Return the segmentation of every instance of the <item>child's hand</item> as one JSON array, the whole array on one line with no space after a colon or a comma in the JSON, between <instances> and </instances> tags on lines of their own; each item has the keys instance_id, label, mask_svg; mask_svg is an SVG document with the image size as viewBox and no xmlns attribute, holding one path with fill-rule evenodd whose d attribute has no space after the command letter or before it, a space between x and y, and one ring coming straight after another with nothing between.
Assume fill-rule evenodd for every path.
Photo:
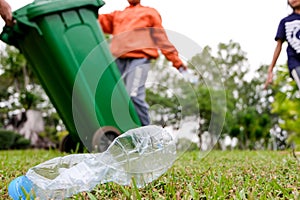
<instances>
[{"instance_id":1,"label":"child's hand","mask_svg":"<svg viewBox=\"0 0 300 200\"><path fill-rule=\"evenodd\" d=\"M269 71L267 79L265 83L264 89L267 89L269 85L273 82L273 74L274 73L270 72Z\"/></svg>"},{"instance_id":2,"label":"child's hand","mask_svg":"<svg viewBox=\"0 0 300 200\"><path fill-rule=\"evenodd\" d=\"M187 66L183 64L184 65L181 65L178 69L180 73L181 71L181 73L187 70Z\"/></svg>"}]
</instances>

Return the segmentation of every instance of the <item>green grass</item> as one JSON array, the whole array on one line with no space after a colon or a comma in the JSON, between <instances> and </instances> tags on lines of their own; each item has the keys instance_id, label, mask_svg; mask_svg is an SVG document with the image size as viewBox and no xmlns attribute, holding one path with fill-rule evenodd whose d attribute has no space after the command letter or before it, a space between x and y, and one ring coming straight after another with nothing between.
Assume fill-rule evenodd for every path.
<instances>
[{"instance_id":1,"label":"green grass","mask_svg":"<svg viewBox=\"0 0 300 200\"><path fill-rule=\"evenodd\" d=\"M76 194L72 199L165 199L242 199L300 199L300 162L293 156L292 152L243 151L212 151L204 158L200 158L198 152L189 152L182 155L176 162L171 169L157 180L142 189L137 189L133 183L132 187L126 186L122 186L112 183L98 185L92 192ZM11 180L26 173L29 168L35 165L54 157L64 155L57 151L27 150L25 151L0 151L0 199L9 199L7 193L7 186Z\"/></svg>"}]
</instances>

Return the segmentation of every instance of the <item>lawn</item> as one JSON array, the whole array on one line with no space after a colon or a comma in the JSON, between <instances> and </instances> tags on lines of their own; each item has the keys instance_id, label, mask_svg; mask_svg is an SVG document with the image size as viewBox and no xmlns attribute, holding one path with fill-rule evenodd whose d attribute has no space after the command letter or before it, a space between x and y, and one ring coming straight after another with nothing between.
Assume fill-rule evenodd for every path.
<instances>
[{"instance_id":1,"label":"lawn","mask_svg":"<svg viewBox=\"0 0 300 200\"><path fill-rule=\"evenodd\" d=\"M120 186L114 183L110 183L98 185L93 191L86 193L81 193L74 196L70 199L177 199L270 199L300 199L300 158L296 158L292 152L287 151L283 152L257 151L212 151L205 158L200 158L199 152L186 152L177 160L171 169L157 180L142 189L137 189L136 187ZM9 199L7 193L7 186L12 179L26 173L29 168L51 158L64 155L64 154L54 150L47 151L43 150L24 150L22 151L0 151L0 199Z\"/></svg>"}]
</instances>

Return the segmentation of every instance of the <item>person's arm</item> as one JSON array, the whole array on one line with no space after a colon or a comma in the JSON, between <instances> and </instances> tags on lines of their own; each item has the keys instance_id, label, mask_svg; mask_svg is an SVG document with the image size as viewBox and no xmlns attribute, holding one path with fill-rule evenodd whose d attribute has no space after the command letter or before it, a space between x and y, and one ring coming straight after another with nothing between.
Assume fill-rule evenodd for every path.
<instances>
[{"instance_id":1,"label":"person's arm","mask_svg":"<svg viewBox=\"0 0 300 200\"><path fill-rule=\"evenodd\" d=\"M0 14L2 18L8 26L12 26L13 24L13 18L11 8L9 4L4 0L0 0Z\"/></svg>"},{"instance_id":2,"label":"person's arm","mask_svg":"<svg viewBox=\"0 0 300 200\"><path fill-rule=\"evenodd\" d=\"M170 61L172 62L174 67L178 69L180 72L184 71L188 68L187 67L182 61L179 57L178 52L174 45L170 42L164 29L162 25L161 17L160 17L159 13L155 10L153 10L152 20L153 22L153 26L151 30L151 34L154 42L161 51L164 56Z\"/></svg>"},{"instance_id":3,"label":"person's arm","mask_svg":"<svg viewBox=\"0 0 300 200\"><path fill-rule=\"evenodd\" d=\"M102 14L98 15L98 20L101 26L104 33L108 34L112 34L113 32L113 24L114 12L107 14Z\"/></svg>"},{"instance_id":4,"label":"person's arm","mask_svg":"<svg viewBox=\"0 0 300 200\"><path fill-rule=\"evenodd\" d=\"M265 88L267 88L269 84L271 84L273 80L273 70L276 64L278 58L281 52L283 41L279 39L277 40L277 44L275 48L272 61L270 65L269 66L268 71L268 75L267 79L265 83Z\"/></svg>"}]
</instances>

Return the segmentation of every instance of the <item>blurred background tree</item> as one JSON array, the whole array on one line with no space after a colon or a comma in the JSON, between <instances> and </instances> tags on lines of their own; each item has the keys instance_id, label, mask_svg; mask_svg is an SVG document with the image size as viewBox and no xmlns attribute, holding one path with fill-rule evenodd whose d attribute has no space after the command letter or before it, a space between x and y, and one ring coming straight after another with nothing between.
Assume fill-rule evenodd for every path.
<instances>
[{"instance_id":1,"label":"blurred background tree","mask_svg":"<svg viewBox=\"0 0 300 200\"><path fill-rule=\"evenodd\" d=\"M56 128L61 122L61 121L56 112L40 84L23 55L19 51L19 50L11 46L6 46L4 50L0 51L0 124L0 128L12 127L13 131L19 131L21 124L25 123L26 119L26 114L28 110L35 110L41 112L45 122L45 132L39 133L39 136L46 138L50 138L54 143L57 143Z\"/></svg>"},{"instance_id":2,"label":"blurred background tree","mask_svg":"<svg viewBox=\"0 0 300 200\"><path fill-rule=\"evenodd\" d=\"M296 129L299 122L299 91L289 76L286 65L277 67L275 78L275 83L267 90L263 89L266 78L268 66L263 65L254 71L250 71L251 67L248 63L246 54L238 43L231 41L227 43L220 43L215 54L209 46L204 47L200 53L194 56L188 61L188 65L192 79L186 79L182 76L178 76L178 72L174 69L174 73L166 68L171 64L162 56L153 62L150 78L154 78L153 84L147 87L147 94L146 99L151 108L150 112L153 123L173 127L176 131L180 126L180 120L189 120L197 123L196 130L192 131L199 136L199 146L202 147L202 138L204 134L210 135L213 146L215 140L222 139L226 137L237 138L239 142L236 148L243 149L284 149L300 143L300 131ZM57 113L31 69L26 60L18 50L7 45L0 53L0 127L5 128L14 114L31 109L41 111L45 122L45 132L40 134L57 142L57 132L65 129ZM220 125L223 127L220 138L218 134ZM216 117L215 124L210 124L212 117ZM224 94L227 99L222 100Z\"/></svg>"}]
</instances>

